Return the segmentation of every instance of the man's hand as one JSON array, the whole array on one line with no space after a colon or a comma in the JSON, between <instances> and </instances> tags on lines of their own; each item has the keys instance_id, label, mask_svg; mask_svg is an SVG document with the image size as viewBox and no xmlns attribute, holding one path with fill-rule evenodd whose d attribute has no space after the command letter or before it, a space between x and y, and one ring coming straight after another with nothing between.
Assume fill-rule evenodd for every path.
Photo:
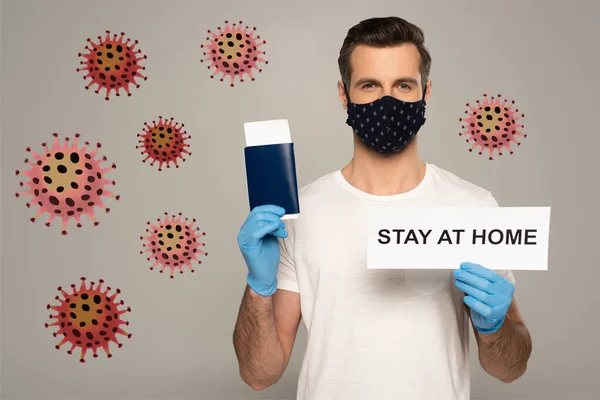
<instances>
[{"instance_id":1,"label":"man's hand","mask_svg":"<svg viewBox=\"0 0 600 400\"><path fill-rule=\"evenodd\" d=\"M284 223L280 218L285 214L285 210L281 207L273 205L265 205L256 207L252 210L243 224L237 236L238 244L248 269L247 283L256 293L262 296L272 296L277 289L277 276L280 254L278 238L286 238L288 234Z\"/></svg>"},{"instance_id":2,"label":"man's hand","mask_svg":"<svg viewBox=\"0 0 600 400\"><path fill-rule=\"evenodd\" d=\"M454 275L456 279L455 285L466 294L464 301L471 310L471 319L476 329L481 333L488 334L496 332L502 325L505 319L508 309L512 303L514 288L513 284L500 275L489 269L477 264L463 262L458 269L454 270Z\"/></svg>"}]
</instances>

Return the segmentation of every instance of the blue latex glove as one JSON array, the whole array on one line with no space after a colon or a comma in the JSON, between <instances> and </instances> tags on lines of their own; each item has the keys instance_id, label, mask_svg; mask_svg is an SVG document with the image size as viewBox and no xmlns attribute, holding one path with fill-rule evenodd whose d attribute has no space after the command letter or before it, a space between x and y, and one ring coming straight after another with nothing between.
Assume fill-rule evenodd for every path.
<instances>
[{"instance_id":1,"label":"blue latex glove","mask_svg":"<svg viewBox=\"0 0 600 400\"><path fill-rule=\"evenodd\" d=\"M285 229L285 225L281 218L286 212L283 208L272 205L257 206L252 210L238 233L237 240L248 269L247 281L250 288L260 295L265 296L270 296L277 290L277 275L280 257L278 238L285 238L289 235Z\"/></svg>"},{"instance_id":2,"label":"blue latex glove","mask_svg":"<svg viewBox=\"0 0 600 400\"><path fill-rule=\"evenodd\" d=\"M514 285L502 276L491 270L480 265L466 262L462 262L459 269L454 270L455 284L458 288L468 295L464 297L464 301L471 310L471 318L476 329L480 332L486 334L493 333L500 329L505 319L509 307L512 303L514 289Z\"/></svg>"}]
</instances>

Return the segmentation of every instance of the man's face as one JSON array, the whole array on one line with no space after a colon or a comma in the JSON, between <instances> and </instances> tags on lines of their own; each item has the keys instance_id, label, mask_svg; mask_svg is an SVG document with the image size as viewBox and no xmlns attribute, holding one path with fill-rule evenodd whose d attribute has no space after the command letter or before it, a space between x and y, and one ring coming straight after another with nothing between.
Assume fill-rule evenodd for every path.
<instances>
[{"instance_id":1,"label":"man's face","mask_svg":"<svg viewBox=\"0 0 600 400\"><path fill-rule=\"evenodd\" d=\"M388 95L404 101L417 101L422 98L423 90L419 68L420 64L420 56L416 47L412 44L405 44L400 46L392 47L378 48L360 45L355 48L351 56L352 71L350 85L348 89L351 101L358 104L367 103ZM340 91L340 99L345 108L348 108L342 82L338 82L338 87ZM429 89L426 95L426 101L429 96Z\"/></svg>"}]
</instances>

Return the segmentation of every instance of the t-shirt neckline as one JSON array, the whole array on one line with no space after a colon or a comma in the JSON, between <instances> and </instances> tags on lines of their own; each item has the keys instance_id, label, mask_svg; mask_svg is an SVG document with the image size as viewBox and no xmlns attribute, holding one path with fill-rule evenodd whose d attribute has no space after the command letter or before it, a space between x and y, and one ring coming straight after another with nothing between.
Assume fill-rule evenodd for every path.
<instances>
[{"instance_id":1,"label":"t-shirt neckline","mask_svg":"<svg viewBox=\"0 0 600 400\"><path fill-rule=\"evenodd\" d=\"M346 190L354 195L362 198L368 200L381 202L394 201L403 199L414 196L422 191L430 178L432 172L431 169L432 165L428 163L425 163L425 173L423 177L416 187L406 192L392 195L376 195L365 192L357 188L348 182L343 175L341 169L336 170L334 173L334 179Z\"/></svg>"}]
</instances>

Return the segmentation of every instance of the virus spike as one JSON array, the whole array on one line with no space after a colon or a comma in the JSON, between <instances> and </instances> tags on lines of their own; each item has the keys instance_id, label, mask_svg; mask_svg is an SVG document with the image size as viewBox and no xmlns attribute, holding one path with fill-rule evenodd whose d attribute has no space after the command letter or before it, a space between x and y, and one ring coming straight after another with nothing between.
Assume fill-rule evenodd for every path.
<instances>
[{"instance_id":1,"label":"virus spike","mask_svg":"<svg viewBox=\"0 0 600 400\"><path fill-rule=\"evenodd\" d=\"M110 31L106 31L105 39L98 35L98 44L87 38L88 45L84 47L88 54L79 53L78 56L84 59L80 63L83 68L77 68L77 72L86 71L85 79L92 79L85 87L86 91L96 84L95 94L99 94L101 89L105 89L105 100L109 101L111 92L115 91L116 97L120 96L119 90L123 89L131 97L130 84L139 89L136 77L147 81L147 77L140 74L140 70L146 69L138 63L142 60L148 59L146 55L142 55L140 49L134 50L138 43L137 39L131 46L130 39L123 41L124 35L123 31L118 39L116 33L110 39Z\"/></svg>"},{"instance_id":2,"label":"virus spike","mask_svg":"<svg viewBox=\"0 0 600 400\"><path fill-rule=\"evenodd\" d=\"M459 132L459 136L468 135L467 142L473 141L473 146L469 149L470 153L479 147L478 155L481 155L487 149L489 153L489 160L493 160L494 151L497 151L499 156L503 154L504 149L508 150L510 154L514 154L509 144L516 143L518 147L520 144L515 137L519 136L526 137L520 130L525 126L516 122L525 117L524 114L518 115L518 109L512 110L513 100L508 104L508 100L505 99L501 100L501 94L494 96L489 96L483 93L483 101L477 100L477 106L473 107L466 103L468 109L464 112L468 116L459 118L463 131Z\"/></svg>"},{"instance_id":3,"label":"virus spike","mask_svg":"<svg viewBox=\"0 0 600 400\"><path fill-rule=\"evenodd\" d=\"M177 268L182 275L184 266L188 267L192 273L195 272L192 266L192 262L203 263L198 257L200 255L206 256L209 254L203 250L205 243L200 243L198 239L207 234L196 227L194 229L195 218L191 221L187 218L183 218L181 213L170 217L166 212L164 219L157 219L157 224L147 223L146 236L142 236L141 241L146 240L139 254L150 253L149 262L154 258L154 263L150 266L150 270L154 270L154 267L161 266L160 273L163 273L166 268L170 269L170 277L174 279L174 273Z\"/></svg>"},{"instance_id":4,"label":"virus spike","mask_svg":"<svg viewBox=\"0 0 600 400\"><path fill-rule=\"evenodd\" d=\"M230 80L230 87L235 87L235 77L240 78L240 82L244 82L244 75L248 75L253 82L256 79L251 74L252 69L256 69L259 73L263 70L257 66L259 62L266 64L269 62L262 57L267 53L259 48L267 43L257 35L255 37L256 26L251 31L248 26L242 27L242 21L239 21L239 25L234 23L230 26L229 22L225 20L225 28L218 27L218 34L208 30L210 36L206 38L207 43L200 46L206 50L203 54L205 58L199 61L210 63L207 68L214 70L210 77L212 80L217 74L221 74L220 81L223 82L227 76Z\"/></svg>"},{"instance_id":5,"label":"virus spike","mask_svg":"<svg viewBox=\"0 0 600 400\"><path fill-rule=\"evenodd\" d=\"M63 297L67 298L70 295L67 292L62 289L62 287L58 287L58 291L63 295ZM63 301L64 300L61 300L61 305Z\"/></svg>"},{"instance_id":6,"label":"virus spike","mask_svg":"<svg viewBox=\"0 0 600 400\"><path fill-rule=\"evenodd\" d=\"M91 350L93 357L97 359L97 349L102 348L110 359L111 355L108 345L110 341L118 343L117 334L123 335L130 339L131 335L121 329L120 325L129 325L128 321L121 320L121 315L132 310L128 307L124 309L119 309L123 302L114 302L115 294L108 296L108 290L101 292L102 279L95 289L93 281L87 288L85 282L85 277L82 277L79 289L77 289L75 284L70 285L73 291L71 295L58 287L65 300L55 297L61 305L55 306L47 305L47 307L57 311L57 315L50 315L50 319L57 319L53 322L44 324L48 327L59 327L53 334L54 337L63 336L62 340L55 346L58 350L66 343L72 344L67 354L72 354L76 346L81 349L80 361L84 363L87 350Z\"/></svg>"},{"instance_id":7,"label":"virus spike","mask_svg":"<svg viewBox=\"0 0 600 400\"><path fill-rule=\"evenodd\" d=\"M44 212L40 207L36 213L30 220L32 221L30 222L35 222L42 214ZM29 206L30 202L29 204L28 202L28 208ZM52 218L52 215L51 216Z\"/></svg>"},{"instance_id":8,"label":"virus spike","mask_svg":"<svg viewBox=\"0 0 600 400\"><path fill-rule=\"evenodd\" d=\"M83 363L85 362L85 355L87 351L88 350L84 347L82 347L81 350L80 362ZM71 354L70 352L69 354Z\"/></svg>"},{"instance_id":9,"label":"virus spike","mask_svg":"<svg viewBox=\"0 0 600 400\"><path fill-rule=\"evenodd\" d=\"M40 207L31 219L33 223L44 213L48 213L49 217L45 225L50 227L55 218L60 218L62 227L60 232L66 236L68 222L71 218L75 219L77 226L81 226L80 217L85 214L97 225L94 213L94 207L100 207L106 209L102 201L102 197L112 197L118 200L119 196L110 192L106 187L116 182L104 179L105 174L116 166L105 168L100 165L106 160L105 156L101 159L96 158L100 144L91 152L87 151L88 143L80 150L78 143L79 134L75 134L75 139L71 142L68 138L64 138L64 146L59 143L58 134L54 133L54 143L50 150L43 142L43 154L39 155L33 152L28 147L27 151L35 158L36 162L32 163L25 161L32 168L22 172L17 170L16 174L27 178L27 182L19 182L20 186L28 186L27 190L16 194L16 196L33 195L33 200L25 205L36 204Z\"/></svg>"},{"instance_id":10,"label":"virus spike","mask_svg":"<svg viewBox=\"0 0 600 400\"><path fill-rule=\"evenodd\" d=\"M65 343L69 342L68 338L67 337L63 337L63 338L55 347L58 351ZM69 351L68 351L70 355L70 353L73 349L73 348L77 346L73 345ZM55 323L57 324L51 324L47 326L59 325L59 323ZM57 336L56 334L55 337Z\"/></svg>"},{"instance_id":11,"label":"virus spike","mask_svg":"<svg viewBox=\"0 0 600 400\"><path fill-rule=\"evenodd\" d=\"M140 139L136 149L143 149L141 154L147 156L141 161L145 163L147 160L151 160L151 166L158 162L158 171L162 171L163 163L169 169L172 162L175 166L175 168L179 168L178 159L185 162L184 154L190 156L192 153L188 151L189 144L185 142L191 138L184 129L185 124L174 123L172 116L168 121L159 115L159 122L152 121L153 125L151 127L146 121L144 124L143 133L137 135Z\"/></svg>"}]
</instances>

